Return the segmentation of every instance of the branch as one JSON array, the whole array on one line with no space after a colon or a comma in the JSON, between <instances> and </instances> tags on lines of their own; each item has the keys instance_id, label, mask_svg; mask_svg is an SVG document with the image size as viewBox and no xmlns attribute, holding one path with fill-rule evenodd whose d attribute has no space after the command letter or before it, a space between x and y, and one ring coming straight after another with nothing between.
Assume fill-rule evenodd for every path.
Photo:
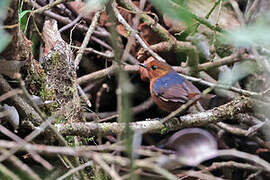
<instances>
[{"instance_id":1,"label":"branch","mask_svg":"<svg viewBox=\"0 0 270 180\"><path fill-rule=\"evenodd\" d=\"M141 10L134 4L133 4L131 0L117 0L118 3L125 8L131 11L134 11L139 16L140 20L146 23L151 26L152 30L160 35L161 38L165 41L176 41L175 37L172 35L162 26L149 16Z\"/></svg>"},{"instance_id":2,"label":"branch","mask_svg":"<svg viewBox=\"0 0 270 180\"><path fill-rule=\"evenodd\" d=\"M213 163L210 167L207 167L201 170L201 172L206 172L215 170L221 168L232 168L236 169L236 168L248 170L253 171L263 170L263 168L245 163L241 163L232 161L226 161L228 162L224 161L226 162L217 162Z\"/></svg>"},{"instance_id":3,"label":"branch","mask_svg":"<svg viewBox=\"0 0 270 180\"><path fill-rule=\"evenodd\" d=\"M202 80L203 79L196 78L189 76L184 75L183 73L187 73L186 70L178 66L174 66L173 69L181 73L182 76L191 81L200 83L201 84L214 88L218 88L228 90L239 93L239 94L248 96L261 97L265 94L264 92L260 93L249 91L242 89L226 85L222 84L217 84ZM113 74L117 72L118 67L113 65L108 68L97 71L90 74L85 75L79 78L78 79L78 83L81 84L85 83L89 81L93 81L96 80L101 79L108 75L108 76ZM131 72L138 72L139 68L137 65L125 65L123 69L126 71Z\"/></svg>"},{"instance_id":4,"label":"branch","mask_svg":"<svg viewBox=\"0 0 270 180\"><path fill-rule=\"evenodd\" d=\"M159 55L149 48L142 38L138 35L138 34L126 21L119 12L117 8L116 7L116 3L114 2L112 6L116 17L121 24L125 26L124 27L129 31L132 32L135 37L144 49L150 53L153 57L160 61L165 62L165 60L159 56Z\"/></svg>"},{"instance_id":5,"label":"branch","mask_svg":"<svg viewBox=\"0 0 270 180\"><path fill-rule=\"evenodd\" d=\"M33 11L33 13L38 13L39 14L43 13L43 12L48 10L59 4L69 1L71 0L56 0L56 1L49 4Z\"/></svg>"},{"instance_id":6,"label":"branch","mask_svg":"<svg viewBox=\"0 0 270 180\"><path fill-rule=\"evenodd\" d=\"M102 12L102 10L100 10L96 12L92 20L92 22L88 30L82 43L81 47L78 52L74 63L75 65L75 67L76 69L79 64L82 58L84 52L86 47L89 42L90 38L92 34L95 29L96 25L97 27L98 20Z\"/></svg>"},{"instance_id":7,"label":"branch","mask_svg":"<svg viewBox=\"0 0 270 180\"><path fill-rule=\"evenodd\" d=\"M227 119L231 119L235 117L238 113L245 112L248 110L251 110L255 102L249 98L241 97L226 104L207 111L194 114L190 114L173 119L163 124L157 120L142 121L134 122L130 123L130 128L134 131L143 131L149 133L161 133L165 130L166 131L173 131L184 128L188 127L201 126L222 121ZM116 122L110 123L99 123L90 122L86 123L80 123L58 124L54 125L60 133L64 135L74 135L81 136L85 137L94 136L99 132L103 136L111 134L120 134L124 132L125 124Z\"/></svg>"},{"instance_id":8,"label":"branch","mask_svg":"<svg viewBox=\"0 0 270 180\"><path fill-rule=\"evenodd\" d=\"M270 172L270 163L259 157L255 155L240 151L232 149L227 149L229 150L220 150L218 151L218 155L216 156L232 156L244 159L255 163L263 167L266 171Z\"/></svg>"},{"instance_id":9,"label":"branch","mask_svg":"<svg viewBox=\"0 0 270 180\"><path fill-rule=\"evenodd\" d=\"M113 64L113 65L110 66L110 67L94 72L90 74L85 75L77 79L78 84L82 84L87 82L96 80L104 78L106 76L111 75L115 73L116 73L116 72L118 68L118 66L117 66Z\"/></svg>"},{"instance_id":10,"label":"branch","mask_svg":"<svg viewBox=\"0 0 270 180\"><path fill-rule=\"evenodd\" d=\"M228 90L232 90L230 91L236 92L242 95L258 97L260 97L264 95L263 93L259 93L255 92L242 89L237 88L235 87L222 84L217 84L202 80L203 79L196 78L189 76L188 76L181 74L183 76L187 79L194 82L197 82L204 85L214 88L218 88Z\"/></svg>"}]
</instances>

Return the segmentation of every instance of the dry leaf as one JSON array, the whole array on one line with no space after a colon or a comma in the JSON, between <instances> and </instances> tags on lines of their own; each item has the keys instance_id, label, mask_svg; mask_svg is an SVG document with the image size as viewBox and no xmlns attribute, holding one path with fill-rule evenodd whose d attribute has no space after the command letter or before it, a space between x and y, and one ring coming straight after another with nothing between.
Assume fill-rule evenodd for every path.
<instances>
[{"instance_id":1,"label":"dry leaf","mask_svg":"<svg viewBox=\"0 0 270 180\"><path fill-rule=\"evenodd\" d=\"M215 157L217 152L217 144L215 139L211 134L206 131L202 129L196 128L190 128L182 130L181 130L177 132L169 138L167 144L166 142L165 147L176 150L176 153L181 163L191 166L195 166L208 159L211 158Z\"/></svg>"},{"instance_id":2,"label":"dry leaf","mask_svg":"<svg viewBox=\"0 0 270 180\"><path fill-rule=\"evenodd\" d=\"M14 106L10 106L6 104L4 104L3 109L6 115L5 117L11 124L14 128L15 129L17 129L19 126L20 121L19 114L17 110Z\"/></svg>"}]
</instances>

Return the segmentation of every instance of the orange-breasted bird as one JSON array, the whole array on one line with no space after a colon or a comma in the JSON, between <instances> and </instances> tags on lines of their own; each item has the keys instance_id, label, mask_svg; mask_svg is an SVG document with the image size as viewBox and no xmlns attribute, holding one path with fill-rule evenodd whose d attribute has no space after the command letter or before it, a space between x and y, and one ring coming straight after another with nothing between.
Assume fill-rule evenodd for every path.
<instances>
[{"instance_id":1,"label":"orange-breasted bird","mask_svg":"<svg viewBox=\"0 0 270 180\"><path fill-rule=\"evenodd\" d=\"M141 63L139 65L147 70L148 74L147 75L150 81L150 92L153 100L158 106L161 109L168 112L172 112L178 108L183 104L185 104L188 100L202 93L192 84L192 83L172 69L172 67L166 63L153 59L145 64ZM142 77L142 72L144 71L140 71Z\"/></svg>"}]
</instances>

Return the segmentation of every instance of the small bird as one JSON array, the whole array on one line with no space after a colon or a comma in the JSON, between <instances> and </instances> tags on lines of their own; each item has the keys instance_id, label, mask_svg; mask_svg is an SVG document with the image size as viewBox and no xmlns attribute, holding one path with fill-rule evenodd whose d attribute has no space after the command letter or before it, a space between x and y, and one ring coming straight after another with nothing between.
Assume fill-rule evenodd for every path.
<instances>
[{"instance_id":1,"label":"small bird","mask_svg":"<svg viewBox=\"0 0 270 180\"><path fill-rule=\"evenodd\" d=\"M153 58L153 60L149 61L145 64L141 63L139 65L147 70L148 74L147 75L150 81L150 92L153 100L155 104L157 104L160 109L167 112L171 112L175 110L181 106L181 105L186 103L190 99L196 96L201 94L200 90L199 90L189 81L184 77L180 75L174 70L173 70L171 66L164 62L159 61ZM140 71L141 77L146 72Z\"/></svg>"}]
</instances>

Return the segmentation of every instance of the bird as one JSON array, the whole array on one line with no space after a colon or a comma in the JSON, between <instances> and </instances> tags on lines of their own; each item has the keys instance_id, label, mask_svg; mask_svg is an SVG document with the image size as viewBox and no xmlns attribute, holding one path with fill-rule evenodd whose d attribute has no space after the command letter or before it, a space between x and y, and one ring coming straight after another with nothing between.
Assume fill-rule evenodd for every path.
<instances>
[{"instance_id":1,"label":"bird","mask_svg":"<svg viewBox=\"0 0 270 180\"><path fill-rule=\"evenodd\" d=\"M168 64L164 62L159 61L151 57L151 61L147 60L146 63L141 63L138 65L144 69L140 69L141 77L143 76L148 78L150 82L150 93L153 100L156 105L163 111L170 112L174 111L191 99L201 94L200 90L189 81L183 76L179 74ZM145 75L145 69L149 74Z\"/></svg>"}]
</instances>

